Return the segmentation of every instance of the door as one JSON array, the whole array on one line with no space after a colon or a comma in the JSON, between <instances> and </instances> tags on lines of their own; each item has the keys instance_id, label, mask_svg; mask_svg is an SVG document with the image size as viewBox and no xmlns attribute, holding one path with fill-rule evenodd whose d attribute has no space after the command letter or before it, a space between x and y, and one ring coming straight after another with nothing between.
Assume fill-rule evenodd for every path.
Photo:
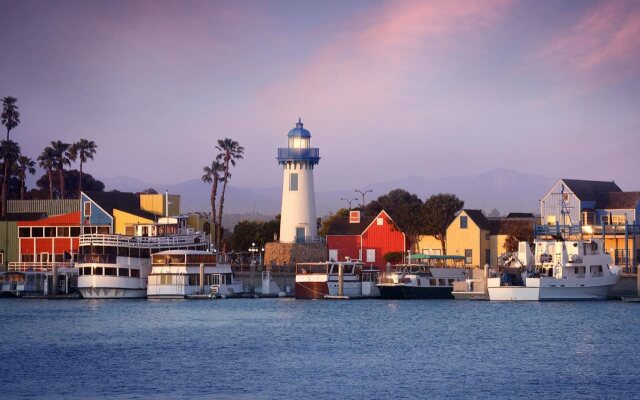
<instances>
[{"instance_id":1,"label":"door","mask_svg":"<svg viewBox=\"0 0 640 400\"><path fill-rule=\"evenodd\" d=\"M296 229L296 243L304 243L305 241L305 228L303 227L299 227L297 228Z\"/></svg>"},{"instance_id":2,"label":"door","mask_svg":"<svg viewBox=\"0 0 640 400\"><path fill-rule=\"evenodd\" d=\"M49 253L45 252L44 252L40 254L40 262L42 263L46 263L50 262L49 255Z\"/></svg>"},{"instance_id":3,"label":"door","mask_svg":"<svg viewBox=\"0 0 640 400\"><path fill-rule=\"evenodd\" d=\"M337 261L338 259L338 250L336 249L330 249L329 252L329 260Z\"/></svg>"}]
</instances>

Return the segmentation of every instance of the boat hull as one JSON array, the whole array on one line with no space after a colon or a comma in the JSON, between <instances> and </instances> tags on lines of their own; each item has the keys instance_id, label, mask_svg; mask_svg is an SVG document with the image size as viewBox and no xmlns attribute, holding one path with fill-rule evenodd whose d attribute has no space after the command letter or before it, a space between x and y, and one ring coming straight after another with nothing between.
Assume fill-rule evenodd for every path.
<instances>
[{"instance_id":1,"label":"boat hull","mask_svg":"<svg viewBox=\"0 0 640 400\"><path fill-rule=\"evenodd\" d=\"M453 299L452 291L453 287L422 287L402 285L379 285L378 288L380 292L380 298L385 299Z\"/></svg>"},{"instance_id":2,"label":"boat hull","mask_svg":"<svg viewBox=\"0 0 640 400\"><path fill-rule=\"evenodd\" d=\"M540 300L544 301L582 300L607 300L611 288L610 284L605 286L577 287L540 287Z\"/></svg>"},{"instance_id":3,"label":"boat hull","mask_svg":"<svg viewBox=\"0 0 640 400\"><path fill-rule=\"evenodd\" d=\"M456 300L475 300L484 301L489 300L489 295L483 292L452 292L452 294Z\"/></svg>"},{"instance_id":4,"label":"boat hull","mask_svg":"<svg viewBox=\"0 0 640 400\"><path fill-rule=\"evenodd\" d=\"M502 286L498 287L488 287L489 299L492 301L536 301L540 300L540 288L535 287L517 286Z\"/></svg>"},{"instance_id":5,"label":"boat hull","mask_svg":"<svg viewBox=\"0 0 640 400\"><path fill-rule=\"evenodd\" d=\"M98 287L84 287L79 290L83 298L90 299L100 299L123 298L147 298L147 289L112 288Z\"/></svg>"},{"instance_id":6,"label":"boat hull","mask_svg":"<svg viewBox=\"0 0 640 400\"><path fill-rule=\"evenodd\" d=\"M325 295L329 295L329 290L327 282L315 282L310 281L306 282L295 282L294 295L296 299L324 299Z\"/></svg>"}]
</instances>

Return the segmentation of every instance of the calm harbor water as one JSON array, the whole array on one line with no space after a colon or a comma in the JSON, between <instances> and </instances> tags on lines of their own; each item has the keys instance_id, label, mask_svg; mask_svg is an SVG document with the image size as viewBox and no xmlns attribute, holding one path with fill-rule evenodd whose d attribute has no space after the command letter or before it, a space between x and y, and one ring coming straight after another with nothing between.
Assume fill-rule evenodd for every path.
<instances>
[{"instance_id":1,"label":"calm harbor water","mask_svg":"<svg viewBox=\"0 0 640 400\"><path fill-rule=\"evenodd\" d=\"M194 301L103 301L89 300L61 301L1 299L0 304L0 347L3 360L0 366L0 398L214 398L307 399L504 398L556 399L561 398L640 398L640 350L637 343L640 333L640 305L617 302L548 303L502 303L447 301L301 301L281 299Z\"/></svg>"}]
</instances>

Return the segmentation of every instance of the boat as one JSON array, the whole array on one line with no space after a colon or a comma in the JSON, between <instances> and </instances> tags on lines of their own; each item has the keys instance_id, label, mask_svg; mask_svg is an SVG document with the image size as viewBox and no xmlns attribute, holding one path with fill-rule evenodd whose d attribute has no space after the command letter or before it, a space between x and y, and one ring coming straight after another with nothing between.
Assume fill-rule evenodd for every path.
<instances>
[{"instance_id":1,"label":"boat","mask_svg":"<svg viewBox=\"0 0 640 400\"><path fill-rule=\"evenodd\" d=\"M241 283L235 281L230 263L218 262L218 255L207 251L187 250L170 250L156 253L151 256L151 271L148 276L147 295L148 299L159 298L171 298L175 299L188 298L200 298L233 297L243 293L243 287Z\"/></svg>"},{"instance_id":2,"label":"boat","mask_svg":"<svg viewBox=\"0 0 640 400\"><path fill-rule=\"evenodd\" d=\"M9 262L8 271L0 273L0 297L22 297L26 298L61 297L77 298L78 292L77 285L78 269L74 267L73 262Z\"/></svg>"},{"instance_id":3,"label":"boat","mask_svg":"<svg viewBox=\"0 0 640 400\"><path fill-rule=\"evenodd\" d=\"M621 277L621 268L611 265L611 257L604 249L603 241L599 239L581 240L583 239L567 240L557 238L552 240L538 238L534 242L534 254L527 242L520 242L517 253L506 254L502 257L504 261L500 275L488 279L487 284L490 301L543 301L566 300L606 300L611 289Z\"/></svg>"},{"instance_id":4,"label":"boat","mask_svg":"<svg viewBox=\"0 0 640 400\"><path fill-rule=\"evenodd\" d=\"M151 269L151 255L168 250L209 250L209 242L207 234L186 227L186 217L166 217L159 219L157 223L147 223L133 225L133 235L105 234L81 234L79 239L78 272L78 288L84 298L147 298L147 279Z\"/></svg>"},{"instance_id":5,"label":"boat","mask_svg":"<svg viewBox=\"0 0 640 400\"><path fill-rule=\"evenodd\" d=\"M344 262L333 261L317 263L300 263L296 265L296 271L294 293L295 299L338 299L371 298L378 298L380 294L376 286L379 270L370 267L366 267L359 260L348 260Z\"/></svg>"},{"instance_id":6,"label":"boat","mask_svg":"<svg viewBox=\"0 0 640 400\"><path fill-rule=\"evenodd\" d=\"M453 299L452 291L454 282L464 281L469 276L468 269L464 267L464 256L431 255L416 254L411 256L409 260L419 260L419 263L411 264L397 265L393 271L381 274L377 286L380 292L380 297L384 299Z\"/></svg>"},{"instance_id":7,"label":"boat","mask_svg":"<svg viewBox=\"0 0 640 400\"><path fill-rule=\"evenodd\" d=\"M487 289L487 282L489 271L489 266L485 265L484 269L476 268L471 269L471 276L463 281L454 281L452 294L456 300L489 300L489 297Z\"/></svg>"}]
</instances>

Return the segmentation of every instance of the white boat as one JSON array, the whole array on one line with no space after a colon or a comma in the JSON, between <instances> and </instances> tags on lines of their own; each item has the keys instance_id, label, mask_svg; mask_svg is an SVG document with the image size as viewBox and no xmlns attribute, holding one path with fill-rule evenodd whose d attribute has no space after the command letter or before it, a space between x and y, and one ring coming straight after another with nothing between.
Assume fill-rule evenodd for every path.
<instances>
[{"instance_id":1,"label":"white boat","mask_svg":"<svg viewBox=\"0 0 640 400\"><path fill-rule=\"evenodd\" d=\"M218 262L217 255L206 251L186 250L170 250L153 254L151 259L152 269L148 276L147 298L186 298L199 296L212 298L217 297L232 297L243 293L243 287L241 283L235 282L230 264Z\"/></svg>"},{"instance_id":2,"label":"white boat","mask_svg":"<svg viewBox=\"0 0 640 400\"><path fill-rule=\"evenodd\" d=\"M489 273L489 266L487 263L483 269L477 268L473 268L471 271L471 277L469 277L463 281L455 281L453 284L453 289L452 294L456 300L489 300L487 288L487 281Z\"/></svg>"},{"instance_id":3,"label":"white boat","mask_svg":"<svg viewBox=\"0 0 640 400\"><path fill-rule=\"evenodd\" d=\"M399 265L395 267L394 271L381 274L377 285L380 292L380 297L384 299L453 299L452 291L455 282L464 282L469 275L468 270L463 264L464 256L430 255L417 254L410 257L421 261L415 264Z\"/></svg>"},{"instance_id":4,"label":"white boat","mask_svg":"<svg viewBox=\"0 0 640 400\"><path fill-rule=\"evenodd\" d=\"M294 292L295 298L299 299L364 298L378 298L380 294L376 286L377 279L379 271L375 269L365 268L361 261L350 261L342 262L330 261L321 263L301 263L296 265L296 278Z\"/></svg>"},{"instance_id":5,"label":"white boat","mask_svg":"<svg viewBox=\"0 0 640 400\"><path fill-rule=\"evenodd\" d=\"M535 254L532 254L528 243L524 242L519 243L519 251L509 256L507 265L499 277L489 278L487 283L490 300L495 301L542 301L565 300L599 300L606 299L611 289L621 277L621 269L611 265L611 256L605 252L602 240L592 239L588 240L534 240Z\"/></svg>"},{"instance_id":6,"label":"white boat","mask_svg":"<svg viewBox=\"0 0 640 400\"><path fill-rule=\"evenodd\" d=\"M208 250L209 242L206 234L186 227L186 218L161 218L158 223L148 224L139 224L134 226L134 236L128 236L116 234L91 234L81 235L79 239L78 280L78 288L83 298L147 298L147 278L151 268L151 255L166 250Z\"/></svg>"}]
</instances>

